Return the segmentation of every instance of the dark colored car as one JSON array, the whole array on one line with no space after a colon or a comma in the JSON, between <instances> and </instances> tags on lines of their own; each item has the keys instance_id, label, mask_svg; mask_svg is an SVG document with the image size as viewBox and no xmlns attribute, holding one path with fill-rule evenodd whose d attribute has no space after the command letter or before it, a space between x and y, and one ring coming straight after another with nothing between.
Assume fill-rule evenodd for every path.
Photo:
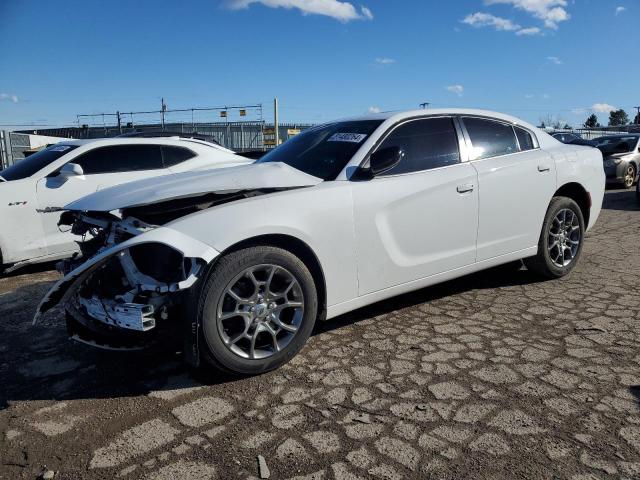
<instances>
[{"instance_id":1,"label":"dark colored car","mask_svg":"<svg viewBox=\"0 0 640 480\"><path fill-rule=\"evenodd\" d=\"M579 133L569 132L555 132L551 136L563 143L568 144L589 146L596 147L597 145L595 141L583 139Z\"/></svg>"},{"instance_id":2,"label":"dark colored car","mask_svg":"<svg viewBox=\"0 0 640 480\"><path fill-rule=\"evenodd\" d=\"M600 137L593 139L597 142L597 146L602 152L606 177L608 183L618 183L622 184L627 188L632 188L637 179L640 163L640 134L625 134Z\"/></svg>"}]
</instances>

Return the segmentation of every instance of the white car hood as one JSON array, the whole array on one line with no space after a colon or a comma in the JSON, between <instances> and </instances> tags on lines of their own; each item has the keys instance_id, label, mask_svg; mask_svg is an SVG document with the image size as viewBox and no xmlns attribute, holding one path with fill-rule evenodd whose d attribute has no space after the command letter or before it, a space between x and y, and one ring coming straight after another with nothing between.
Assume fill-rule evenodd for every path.
<instances>
[{"instance_id":1,"label":"white car hood","mask_svg":"<svg viewBox=\"0 0 640 480\"><path fill-rule=\"evenodd\" d=\"M134 181L98 191L71 203L64 207L65 210L84 211L101 211L105 212L134 207L210 193L229 193L247 190L275 188L289 188L311 186L321 183L322 179L307 174L281 162L258 163L205 171L193 171Z\"/></svg>"}]
</instances>

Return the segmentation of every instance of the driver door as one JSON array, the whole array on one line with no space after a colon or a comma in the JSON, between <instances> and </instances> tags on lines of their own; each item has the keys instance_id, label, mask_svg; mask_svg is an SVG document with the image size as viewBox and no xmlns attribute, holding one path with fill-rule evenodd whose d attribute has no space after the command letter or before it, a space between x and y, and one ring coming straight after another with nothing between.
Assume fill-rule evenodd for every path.
<instances>
[{"instance_id":1,"label":"driver door","mask_svg":"<svg viewBox=\"0 0 640 480\"><path fill-rule=\"evenodd\" d=\"M364 295L424 278L472 264L476 261L476 243L478 223L478 201L477 172L471 164L461 161L460 148L462 136L455 120L450 117L433 117L407 121L394 128L376 150L399 146L405 155L396 166L370 180L353 182L354 214L359 283L359 294Z\"/></svg>"}]
</instances>

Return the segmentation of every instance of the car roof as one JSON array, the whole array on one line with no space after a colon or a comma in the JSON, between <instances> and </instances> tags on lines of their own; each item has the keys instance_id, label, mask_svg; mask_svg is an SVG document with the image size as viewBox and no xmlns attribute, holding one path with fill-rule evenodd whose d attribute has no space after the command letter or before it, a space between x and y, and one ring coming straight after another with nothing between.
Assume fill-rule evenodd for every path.
<instances>
[{"instance_id":1,"label":"car roof","mask_svg":"<svg viewBox=\"0 0 640 480\"><path fill-rule=\"evenodd\" d=\"M454 108L445 108L433 109L420 109L400 111L392 111L369 114L345 119L350 121L359 120L368 120L401 121L408 118L429 116L450 115L463 115L488 117L493 118L514 124L522 125L528 128L535 128L534 126L516 117L502 113L488 110L478 109Z\"/></svg>"},{"instance_id":2,"label":"car roof","mask_svg":"<svg viewBox=\"0 0 640 480\"><path fill-rule=\"evenodd\" d=\"M181 138L177 137L153 137L149 138L129 137L131 138L123 137L91 139L74 139L64 140L58 143L68 145L81 146L90 144L92 147L116 145L142 145L146 144L159 145L170 145L188 147L207 147L231 153L235 153L233 151L214 143L192 138Z\"/></svg>"}]
</instances>

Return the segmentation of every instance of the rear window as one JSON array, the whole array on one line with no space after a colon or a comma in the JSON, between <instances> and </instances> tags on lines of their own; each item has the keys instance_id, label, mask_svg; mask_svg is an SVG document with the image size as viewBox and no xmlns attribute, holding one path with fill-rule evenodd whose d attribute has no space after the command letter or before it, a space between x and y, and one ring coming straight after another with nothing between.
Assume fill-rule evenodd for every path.
<instances>
[{"instance_id":1,"label":"rear window","mask_svg":"<svg viewBox=\"0 0 640 480\"><path fill-rule=\"evenodd\" d=\"M635 136L609 136L607 137L602 137L595 139L599 148L606 153L618 152L622 153L626 152L630 152L634 150L638 141L639 137Z\"/></svg>"},{"instance_id":2,"label":"rear window","mask_svg":"<svg viewBox=\"0 0 640 480\"><path fill-rule=\"evenodd\" d=\"M190 150L182 147L166 146L161 146L164 167L170 167L179 164L196 156L196 154Z\"/></svg>"},{"instance_id":3,"label":"rear window","mask_svg":"<svg viewBox=\"0 0 640 480\"><path fill-rule=\"evenodd\" d=\"M23 179L31 176L72 151L78 147L74 145L57 144L48 147L21 160L9 167L0 171L0 176L9 181Z\"/></svg>"}]
</instances>

